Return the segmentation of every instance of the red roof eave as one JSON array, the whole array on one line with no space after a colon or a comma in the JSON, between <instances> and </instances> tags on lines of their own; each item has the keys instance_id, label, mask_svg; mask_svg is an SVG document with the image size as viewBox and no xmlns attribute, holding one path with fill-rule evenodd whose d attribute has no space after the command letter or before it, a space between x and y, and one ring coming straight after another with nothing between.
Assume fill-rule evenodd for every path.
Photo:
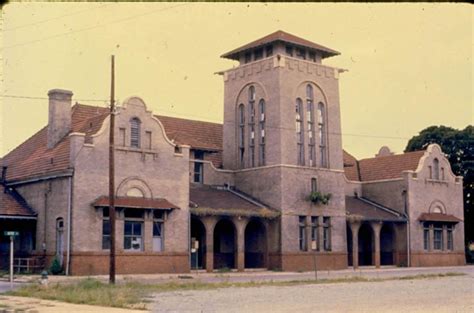
<instances>
[{"instance_id":1,"label":"red roof eave","mask_svg":"<svg viewBox=\"0 0 474 313\"><path fill-rule=\"evenodd\" d=\"M115 207L126 208L149 209L165 209L169 210L174 209L179 209L179 207L173 204L167 200L162 198L151 198L129 197L115 197ZM102 196L95 200L92 204L92 206L97 207L109 207L110 205L108 196Z\"/></svg>"},{"instance_id":2,"label":"red roof eave","mask_svg":"<svg viewBox=\"0 0 474 313\"><path fill-rule=\"evenodd\" d=\"M442 222L448 222L455 223L462 222L462 220L452 215L445 214L441 213L422 213L418 219L418 220L423 221Z\"/></svg>"}]
</instances>

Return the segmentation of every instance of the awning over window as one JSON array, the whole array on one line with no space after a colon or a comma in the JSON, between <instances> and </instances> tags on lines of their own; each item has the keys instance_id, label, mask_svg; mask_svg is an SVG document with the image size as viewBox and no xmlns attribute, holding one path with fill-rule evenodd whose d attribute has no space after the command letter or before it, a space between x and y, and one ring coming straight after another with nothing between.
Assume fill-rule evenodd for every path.
<instances>
[{"instance_id":1,"label":"awning over window","mask_svg":"<svg viewBox=\"0 0 474 313\"><path fill-rule=\"evenodd\" d=\"M30 207L24 199L15 189L6 187L2 184L0 184L0 219L36 219L37 215L35 211Z\"/></svg>"},{"instance_id":2,"label":"awning over window","mask_svg":"<svg viewBox=\"0 0 474 313\"><path fill-rule=\"evenodd\" d=\"M442 222L446 222L457 223L462 221L462 220L452 215L445 214L441 213L422 213L418 219L418 220L423 221Z\"/></svg>"},{"instance_id":3,"label":"awning over window","mask_svg":"<svg viewBox=\"0 0 474 313\"><path fill-rule=\"evenodd\" d=\"M173 204L167 200L163 198L152 198L130 197L115 197L115 208L126 208L149 209L161 209L166 210L179 209L179 207ZM91 204L95 207L109 207L109 196L101 196Z\"/></svg>"}]
</instances>

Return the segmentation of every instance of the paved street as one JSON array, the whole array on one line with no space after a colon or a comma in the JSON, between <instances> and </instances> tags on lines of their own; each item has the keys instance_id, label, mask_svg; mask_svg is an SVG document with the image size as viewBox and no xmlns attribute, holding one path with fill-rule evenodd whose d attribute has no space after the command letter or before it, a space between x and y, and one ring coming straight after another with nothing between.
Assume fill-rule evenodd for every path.
<instances>
[{"instance_id":1,"label":"paved street","mask_svg":"<svg viewBox=\"0 0 474 313\"><path fill-rule=\"evenodd\" d=\"M163 293L155 295L155 305L152 312L375 312L474 312L474 267L464 267L465 276L458 276L426 279L408 280L395 280L379 282L342 283L314 285L302 285L283 287L272 286L253 288L232 288L215 290ZM379 271L378 276L391 276L384 272ZM416 275L420 271L412 271L412 275ZM402 271L393 271L398 274Z\"/></svg>"},{"instance_id":2,"label":"paved street","mask_svg":"<svg viewBox=\"0 0 474 313\"><path fill-rule=\"evenodd\" d=\"M0 294L8 291L11 290L10 286L10 282L6 281L0 281ZM13 283L13 289L21 287L24 284L22 283Z\"/></svg>"}]
</instances>

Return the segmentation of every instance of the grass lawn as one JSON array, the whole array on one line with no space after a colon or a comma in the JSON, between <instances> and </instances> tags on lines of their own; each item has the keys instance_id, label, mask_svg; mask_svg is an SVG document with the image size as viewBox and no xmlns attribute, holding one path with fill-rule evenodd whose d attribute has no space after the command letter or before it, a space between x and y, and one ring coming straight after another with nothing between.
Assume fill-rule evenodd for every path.
<instances>
[{"instance_id":1,"label":"grass lawn","mask_svg":"<svg viewBox=\"0 0 474 313\"><path fill-rule=\"evenodd\" d=\"M235 287L287 286L311 284L346 283L351 282L378 282L392 280L425 279L466 275L461 273L446 273L444 274L428 274L387 278L371 278L357 277L333 279L278 281L240 282L228 282L208 283L196 281L170 282L158 284L145 284L137 282L128 282L111 285L91 278L87 278L75 283L61 283L51 284L47 287L36 284L28 285L14 291L7 292L8 295L39 298L50 300L56 300L70 303L95 305L134 309L147 309L147 306L150 302L149 298L153 293L190 290L200 290Z\"/></svg>"}]
</instances>

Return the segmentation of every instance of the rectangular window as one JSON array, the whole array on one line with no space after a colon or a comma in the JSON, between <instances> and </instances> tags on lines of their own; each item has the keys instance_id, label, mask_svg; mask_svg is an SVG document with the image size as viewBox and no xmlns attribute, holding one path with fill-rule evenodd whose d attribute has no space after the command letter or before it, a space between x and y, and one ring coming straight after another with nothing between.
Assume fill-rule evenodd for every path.
<instances>
[{"instance_id":1,"label":"rectangular window","mask_svg":"<svg viewBox=\"0 0 474 313\"><path fill-rule=\"evenodd\" d=\"M447 229L447 249L449 250L453 250L453 227L452 225L448 225L446 229Z\"/></svg>"},{"instance_id":2,"label":"rectangular window","mask_svg":"<svg viewBox=\"0 0 474 313\"><path fill-rule=\"evenodd\" d=\"M310 51L308 54L308 57L310 61L315 62L316 62L316 56L315 52Z\"/></svg>"},{"instance_id":3,"label":"rectangular window","mask_svg":"<svg viewBox=\"0 0 474 313\"><path fill-rule=\"evenodd\" d=\"M423 232L423 238L424 250L429 250L430 235L430 231L429 224L425 223L424 225Z\"/></svg>"},{"instance_id":4,"label":"rectangular window","mask_svg":"<svg viewBox=\"0 0 474 313\"><path fill-rule=\"evenodd\" d=\"M293 47L289 46L286 46L285 50L287 55L289 56L293 56Z\"/></svg>"},{"instance_id":5,"label":"rectangular window","mask_svg":"<svg viewBox=\"0 0 474 313\"><path fill-rule=\"evenodd\" d=\"M318 189L317 184L317 178L312 178L311 181L311 192L317 192Z\"/></svg>"},{"instance_id":6,"label":"rectangular window","mask_svg":"<svg viewBox=\"0 0 474 313\"><path fill-rule=\"evenodd\" d=\"M319 243L318 236L319 238L318 229L318 217L316 216L312 216L311 219L311 241L312 241L311 245L311 249L319 251Z\"/></svg>"},{"instance_id":7,"label":"rectangular window","mask_svg":"<svg viewBox=\"0 0 474 313\"><path fill-rule=\"evenodd\" d=\"M164 251L164 227L163 229L164 223L164 211L154 210L153 234L153 251L160 252L160 251Z\"/></svg>"},{"instance_id":8,"label":"rectangular window","mask_svg":"<svg viewBox=\"0 0 474 313\"><path fill-rule=\"evenodd\" d=\"M323 240L324 250L327 251L331 251L331 232L330 217L323 217Z\"/></svg>"},{"instance_id":9,"label":"rectangular window","mask_svg":"<svg viewBox=\"0 0 474 313\"><path fill-rule=\"evenodd\" d=\"M126 144L126 129L124 128L119 128L119 143L121 146L125 146Z\"/></svg>"},{"instance_id":10,"label":"rectangular window","mask_svg":"<svg viewBox=\"0 0 474 313\"><path fill-rule=\"evenodd\" d=\"M441 226L437 225L435 225L433 235L433 249L436 250L443 250L443 230Z\"/></svg>"},{"instance_id":11,"label":"rectangular window","mask_svg":"<svg viewBox=\"0 0 474 313\"><path fill-rule=\"evenodd\" d=\"M307 249L306 230L306 217L304 216L299 216L299 247L300 251L306 251Z\"/></svg>"},{"instance_id":12,"label":"rectangular window","mask_svg":"<svg viewBox=\"0 0 474 313\"><path fill-rule=\"evenodd\" d=\"M146 148L151 150L152 148L152 133L151 131L147 131L145 132Z\"/></svg>"},{"instance_id":13,"label":"rectangular window","mask_svg":"<svg viewBox=\"0 0 474 313\"><path fill-rule=\"evenodd\" d=\"M133 221L127 221L127 219L124 223L124 250L135 251L143 251L143 239L142 234L143 222Z\"/></svg>"},{"instance_id":14,"label":"rectangular window","mask_svg":"<svg viewBox=\"0 0 474 313\"><path fill-rule=\"evenodd\" d=\"M110 221L109 219L104 217L102 225L102 248L103 250L107 250L110 249L110 238L111 228Z\"/></svg>"},{"instance_id":15,"label":"rectangular window","mask_svg":"<svg viewBox=\"0 0 474 313\"><path fill-rule=\"evenodd\" d=\"M195 161L194 164L194 182L201 183L203 182L203 163L202 163L199 161ZM204 158L204 153L205 152L196 150L195 152L194 150L194 159L197 160L203 160Z\"/></svg>"},{"instance_id":16,"label":"rectangular window","mask_svg":"<svg viewBox=\"0 0 474 313\"><path fill-rule=\"evenodd\" d=\"M251 62L251 52L247 52L246 54L245 52L245 63L247 63Z\"/></svg>"},{"instance_id":17,"label":"rectangular window","mask_svg":"<svg viewBox=\"0 0 474 313\"><path fill-rule=\"evenodd\" d=\"M260 49L256 49L254 53L254 60L258 60L263 58L263 48L258 48Z\"/></svg>"},{"instance_id":18,"label":"rectangular window","mask_svg":"<svg viewBox=\"0 0 474 313\"><path fill-rule=\"evenodd\" d=\"M273 55L273 46L271 45L267 46L266 47L266 57L269 57Z\"/></svg>"},{"instance_id":19,"label":"rectangular window","mask_svg":"<svg viewBox=\"0 0 474 313\"><path fill-rule=\"evenodd\" d=\"M304 60L306 59L306 52L305 50L300 48L296 48L296 57Z\"/></svg>"}]
</instances>

